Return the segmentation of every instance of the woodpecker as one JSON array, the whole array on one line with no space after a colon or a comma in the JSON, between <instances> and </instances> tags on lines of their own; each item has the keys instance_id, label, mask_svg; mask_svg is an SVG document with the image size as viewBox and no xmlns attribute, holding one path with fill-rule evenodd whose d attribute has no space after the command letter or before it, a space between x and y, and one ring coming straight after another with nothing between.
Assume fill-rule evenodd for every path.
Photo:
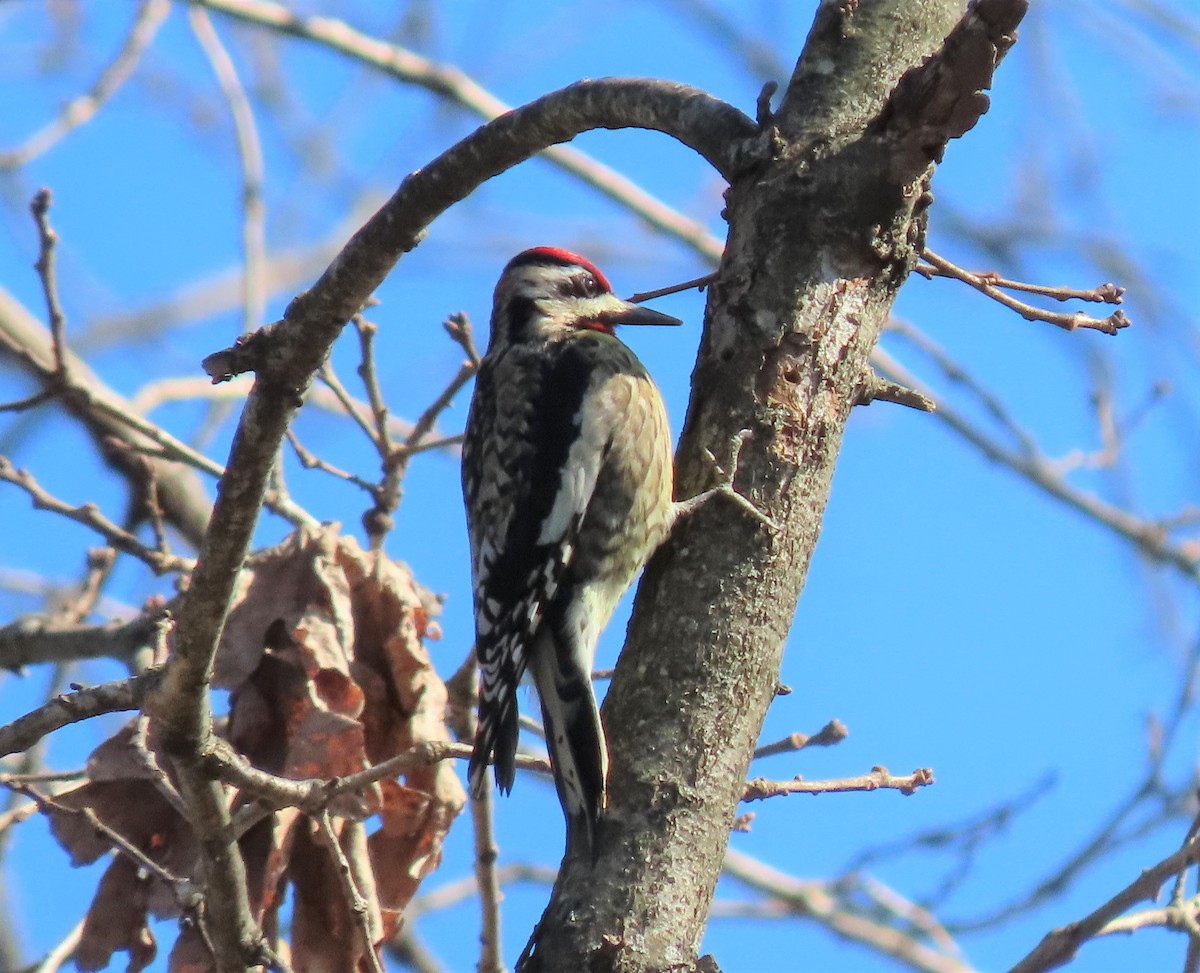
<instances>
[{"instance_id":1,"label":"woodpecker","mask_svg":"<svg viewBox=\"0 0 1200 973\"><path fill-rule=\"evenodd\" d=\"M594 647L620 596L667 533L674 517L672 447L662 398L643 365L613 333L617 325L679 325L680 320L617 298L603 274L584 258L561 249L540 246L517 255L506 265L495 288L488 348L478 370L463 443L462 477L471 552L477 656L481 671L478 726L468 775L472 792L479 797L487 790L487 763L493 760L496 785L507 794L513 786L519 734L517 686L528 669L539 696L556 787L567 824L567 854L592 854L596 825L606 805L607 747L591 680Z\"/></svg>"}]
</instances>

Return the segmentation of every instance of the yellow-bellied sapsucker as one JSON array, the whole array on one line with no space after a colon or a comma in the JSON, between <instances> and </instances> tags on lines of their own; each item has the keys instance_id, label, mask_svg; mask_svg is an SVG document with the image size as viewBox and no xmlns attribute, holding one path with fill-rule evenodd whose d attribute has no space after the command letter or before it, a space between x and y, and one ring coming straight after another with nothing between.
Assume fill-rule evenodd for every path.
<instances>
[{"instance_id":1,"label":"yellow-bellied sapsucker","mask_svg":"<svg viewBox=\"0 0 1200 973\"><path fill-rule=\"evenodd\" d=\"M587 260L561 249L541 247L521 252L505 267L495 290L488 349L478 371L464 437L462 473L472 560L477 657L482 672L478 726L469 772L471 789L479 796L487 786L487 763L494 759L496 782L504 793L513 787L518 736L517 686L528 668L539 695L557 790L567 821L567 854L591 853L596 824L606 803L607 749L591 680L593 649L616 603L672 524L672 444L661 397L643 365L614 334L614 325L681 323L676 319L615 297L605 277Z\"/></svg>"}]
</instances>

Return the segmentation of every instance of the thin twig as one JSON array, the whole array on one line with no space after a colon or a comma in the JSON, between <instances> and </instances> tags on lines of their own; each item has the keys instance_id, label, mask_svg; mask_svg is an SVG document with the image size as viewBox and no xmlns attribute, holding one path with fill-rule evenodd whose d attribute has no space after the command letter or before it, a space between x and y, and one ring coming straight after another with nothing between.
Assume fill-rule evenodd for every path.
<instances>
[{"instance_id":1,"label":"thin twig","mask_svg":"<svg viewBox=\"0 0 1200 973\"><path fill-rule=\"evenodd\" d=\"M330 779L293 779L279 777L254 767L241 755L221 739L214 739L212 748L205 756L205 762L219 774L222 780L237 787L277 808L294 806L310 814L318 814L334 797L359 791L385 778L394 778L415 767L429 765L445 759L469 759L473 750L471 745L438 741L426 741L380 763L343 777ZM551 766L546 758L518 753L516 764L519 769L548 774Z\"/></svg>"},{"instance_id":2,"label":"thin twig","mask_svg":"<svg viewBox=\"0 0 1200 973\"><path fill-rule=\"evenodd\" d=\"M438 417L450 404L455 396L477 371L477 365L469 362L462 365L443 390L418 418L412 430L403 445L393 452L389 459L389 463L403 468L408 460L422 443L422 439L432 430Z\"/></svg>"},{"instance_id":3,"label":"thin twig","mask_svg":"<svg viewBox=\"0 0 1200 973\"><path fill-rule=\"evenodd\" d=\"M748 781L741 800L747 802L792 794L815 794L894 789L907 796L913 795L919 788L934 784L933 772L927 768L919 768L909 775L895 776L882 767L876 767L867 774L856 777L814 781L806 781L799 777L789 781L775 781L759 777Z\"/></svg>"},{"instance_id":4,"label":"thin twig","mask_svg":"<svg viewBox=\"0 0 1200 973\"><path fill-rule=\"evenodd\" d=\"M133 843L107 824L89 807L74 807L62 804L24 784L9 784L10 788L36 801L40 809L56 811L60 813L84 818L90 828L102 835L113 846L115 850L129 859L140 869L153 875L169 887L182 912L197 922L203 922L203 894L189 878L178 876L146 854Z\"/></svg>"},{"instance_id":5,"label":"thin twig","mask_svg":"<svg viewBox=\"0 0 1200 973\"><path fill-rule=\"evenodd\" d=\"M811 736L796 732L792 733L778 741L760 746L754 751L753 760L782 753L799 751L808 747L826 747L833 746L843 741L848 735L848 730L840 720L835 719L830 721L816 733Z\"/></svg>"},{"instance_id":6,"label":"thin twig","mask_svg":"<svg viewBox=\"0 0 1200 973\"><path fill-rule=\"evenodd\" d=\"M116 563L117 552L113 547L93 548L87 551L84 577L79 586L77 595L59 611L56 621L71 623L79 623L91 615L106 583L109 578Z\"/></svg>"},{"instance_id":7,"label":"thin twig","mask_svg":"<svg viewBox=\"0 0 1200 973\"><path fill-rule=\"evenodd\" d=\"M354 316L352 322L358 335L360 344L360 362L358 370L375 424L375 436L370 437L381 459L385 461L391 450L391 445L388 424L388 410L380 389L374 355L374 339L377 332L376 326L359 314Z\"/></svg>"},{"instance_id":8,"label":"thin twig","mask_svg":"<svg viewBox=\"0 0 1200 973\"><path fill-rule=\"evenodd\" d=\"M413 919L455 905L472 897L478 893L478 884L474 874L459 879L455 879L413 898L406 910L406 918ZM509 863L496 868L496 882L501 887L518 883L530 883L548 886L553 885L557 874L557 869L541 865L522 863Z\"/></svg>"},{"instance_id":9,"label":"thin twig","mask_svg":"<svg viewBox=\"0 0 1200 973\"><path fill-rule=\"evenodd\" d=\"M368 536L371 550L381 549L386 535L394 525L393 515L401 500L401 485L413 455L429 445L422 442L433 430L440 415L451 403L454 397L478 370L480 358L474 343L469 317L461 311L449 316L443 325L449 336L463 349L467 359L440 393L418 418L402 444L390 449L384 457L382 478L374 491L374 504L364 514L362 520ZM366 368L369 343L364 337L364 365L360 370L369 375L374 371ZM372 399L373 404L378 395L377 390ZM380 415L376 410L376 423Z\"/></svg>"},{"instance_id":10,"label":"thin twig","mask_svg":"<svg viewBox=\"0 0 1200 973\"><path fill-rule=\"evenodd\" d=\"M56 393L50 389L45 389L24 398L0 404L0 412L18 412L28 410L53 399Z\"/></svg>"},{"instance_id":11,"label":"thin twig","mask_svg":"<svg viewBox=\"0 0 1200 973\"><path fill-rule=\"evenodd\" d=\"M1200 572L1200 557L1194 556L1183 546L1171 544L1167 534L1155 521L1143 520L1094 496L1071 486L1054 472L1041 456L1018 453L999 444L942 401L933 416L950 427L969 443L977 448L989 459L1009 467L1064 503L1132 543L1147 557L1179 569L1189 580L1196 581ZM919 380L877 347L872 355L876 367L900 383L926 391Z\"/></svg>"},{"instance_id":12,"label":"thin twig","mask_svg":"<svg viewBox=\"0 0 1200 973\"><path fill-rule=\"evenodd\" d=\"M378 917L373 917L369 903L361 894L355 881L353 872L327 810L322 809L315 817L318 839L332 857L345 900L357 926L362 939L364 953L372 973L384 973L375 944L382 937L378 930ZM356 822L345 822L346 827L362 827Z\"/></svg>"},{"instance_id":13,"label":"thin twig","mask_svg":"<svg viewBox=\"0 0 1200 973\"><path fill-rule=\"evenodd\" d=\"M45 770L32 773L0 773L0 784L34 784L78 782L85 780L88 775L87 769L82 768L71 770Z\"/></svg>"},{"instance_id":14,"label":"thin twig","mask_svg":"<svg viewBox=\"0 0 1200 973\"><path fill-rule=\"evenodd\" d=\"M107 713L136 710L161 678L162 670L155 668L123 680L114 681L56 696L37 708L0 727L0 756L24 751L46 735L64 726Z\"/></svg>"},{"instance_id":15,"label":"thin twig","mask_svg":"<svg viewBox=\"0 0 1200 973\"><path fill-rule=\"evenodd\" d=\"M417 929L408 909L405 909L405 922L399 934L389 939L385 945L388 955L408 973L445 973L445 967L434 955L417 934Z\"/></svg>"},{"instance_id":16,"label":"thin twig","mask_svg":"<svg viewBox=\"0 0 1200 973\"><path fill-rule=\"evenodd\" d=\"M327 362L320 367L316 376L330 389L346 413L373 443L377 442L376 433L371 421L366 417L359 403L355 402L338 378L331 365Z\"/></svg>"},{"instance_id":17,"label":"thin twig","mask_svg":"<svg viewBox=\"0 0 1200 973\"><path fill-rule=\"evenodd\" d=\"M936 404L928 397L918 391L885 379L878 375L868 366L859 385L854 405L869 405L873 402L878 401L896 404L919 411L928 413L936 410Z\"/></svg>"},{"instance_id":18,"label":"thin twig","mask_svg":"<svg viewBox=\"0 0 1200 973\"><path fill-rule=\"evenodd\" d=\"M478 367L481 361L481 357L474 341L473 330L468 316L463 312L457 312L450 315L443 323L443 327L447 333L463 351L469 363Z\"/></svg>"},{"instance_id":19,"label":"thin twig","mask_svg":"<svg viewBox=\"0 0 1200 973\"><path fill-rule=\"evenodd\" d=\"M223 98L227 104L234 129L242 181L240 197L242 208L243 290L242 331L248 334L262 324L265 302L265 208L262 191L264 167L260 142L252 108L233 62L204 10L193 6L188 9L189 24L213 71Z\"/></svg>"},{"instance_id":20,"label":"thin twig","mask_svg":"<svg viewBox=\"0 0 1200 973\"><path fill-rule=\"evenodd\" d=\"M150 719L147 715L139 713L133 722L133 731L130 735L129 741L134 760L143 775L151 780L155 788L181 817L186 820L188 812L186 804L171 780L168 774L160 764L158 756L149 746Z\"/></svg>"},{"instance_id":21,"label":"thin twig","mask_svg":"<svg viewBox=\"0 0 1200 973\"><path fill-rule=\"evenodd\" d=\"M135 616L129 619L100 624L82 624L39 613L20 617L0 628L0 668L18 672L25 666L98 658L112 658L132 666L138 653L153 645L161 617L151 612Z\"/></svg>"},{"instance_id":22,"label":"thin twig","mask_svg":"<svg viewBox=\"0 0 1200 973\"><path fill-rule=\"evenodd\" d=\"M714 272L709 274L680 283L648 291L636 293L627 299L632 303L640 304L660 297L678 293L695 288L702 291L717 280L719 275Z\"/></svg>"},{"instance_id":23,"label":"thin twig","mask_svg":"<svg viewBox=\"0 0 1200 973\"><path fill-rule=\"evenodd\" d=\"M923 905L932 909L944 902L972 874L977 852L988 840L1005 830L1018 815L1028 811L1052 789L1053 777L1047 776L1035 781L1031 786L1012 795L1008 800L966 820L900 836L890 841L863 849L846 863L845 872L850 875L870 871L876 863L883 862L894 869L896 860L905 855L936 850L956 855L958 860L936 888L922 897Z\"/></svg>"},{"instance_id":24,"label":"thin twig","mask_svg":"<svg viewBox=\"0 0 1200 973\"><path fill-rule=\"evenodd\" d=\"M285 435L296 454L298 460L305 469L316 469L356 486L373 495L376 490L376 485L369 482L356 475L334 466L316 456L305 448L300 442L293 430L289 428Z\"/></svg>"},{"instance_id":25,"label":"thin twig","mask_svg":"<svg viewBox=\"0 0 1200 973\"><path fill-rule=\"evenodd\" d=\"M918 329L907 322L891 317L887 326L888 333L898 335L930 359L938 368L945 378L973 396L981 407L1012 437L1027 455L1038 454L1038 447L1032 435L1018 423L1001 400L985 387L945 352L943 348ZM877 348L874 353L891 371L893 359L885 352Z\"/></svg>"},{"instance_id":26,"label":"thin twig","mask_svg":"<svg viewBox=\"0 0 1200 973\"><path fill-rule=\"evenodd\" d=\"M429 440L411 447L397 447L397 450L403 450L407 458L418 453L422 453L440 449L450 450L462 444L464 435L460 433Z\"/></svg>"},{"instance_id":27,"label":"thin twig","mask_svg":"<svg viewBox=\"0 0 1200 973\"><path fill-rule=\"evenodd\" d=\"M72 506L58 499L43 489L29 472L14 468L6 457L0 456L0 481L10 482L27 493L36 508L49 511L86 526L100 534L112 547L138 558L158 574L185 573L192 569L194 562L190 559L172 555L166 555L145 545L135 536L105 517L93 503Z\"/></svg>"},{"instance_id":28,"label":"thin twig","mask_svg":"<svg viewBox=\"0 0 1200 973\"><path fill-rule=\"evenodd\" d=\"M973 968L958 956L935 950L919 941L917 937L897 930L894 917L887 908L866 913L848 907L839 884L798 879L734 849L728 847L724 861L723 875L766 895L786 909L787 914L815 921L844 939L864 945L883 955L893 957L910 968L925 973L974 973Z\"/></svg>"},{"instance_id":29,"label":"thin twig","mask_svg":"<svg viewBox=\"0 0 1200 973\"><path fill-rule=\"evenodd\" d=\"M253 379L242 377L214 386L208 378L197 376L178 376L149 382L141 387L131 398L131 411L142 416L165 403L201 399L242 402L253 384ZM346 411L342 402L328 387L313 384L305 394L305 404L339 415ZM412 423L397 417L386 417L386 433L391 437L406 437L412 430ZM361 414L373 412L372 405L350 398L352 408Z\"/></svg>"},{"instance_id":30,"label":"thin twig","mask_svg":"<svg viewBox=\"0 0 1200 973\"><path fill-rule=\"evenodd\" d=\"M991 283L991 276L982 277L965 270L926 248L923 255L940 275L960 280L1030 321L1041 321L1069 331L1080 329L1093 329L1112 336L1121 330L1132 323L1122 310L1118 309L1106 318L1097 319L1080 312L1069 313L1048 311L1015 299Z\"/></svg>"},{"instance_id":31,"label":"thin twig","mask_svg":"<svg viewBox=\"0 0 1200 973\"><path fill-rule=\"evenodd\" d=\"M477 371L481 360L475 345L470 320L464 312L458 312L452 315L442 324L447 333L463 350L467 358L441 392L418 418L402 447L388 458L390 463L394 463L403 468L414 450L433 429L439 416L450 404L455 396Z\"/></svg>"},{"instance_id":32,"label":"thin twig","mask_svg":"<svg viewBox=\"0 0 1200 973\"><path fill-rule=\"evenodd\" d=\"M39 809L36 801L27 801L22 804L17 804L0 814L0 835L6 835L11 827L30 819L38 813ZM77 781L52 782L43 780L38 782L48 785L42 789L53 797L64 791L74 789L77 785ZM0 786L4 786L5 782L0 779Z\"/></svg>"},{"instance_id":33,"label":"thin twig","mask_svg":"<svg viewBox=\"0 0 1200 973\"><path fill-rule=\"evenodd\" d=\"M1118 305L1123 302L1124 288L1108 282L1089 289L1082 289L1063 286L1044 285L1004 278L994 272L986 271L967 272L990 286L1048 297L1063 303L1073 300ZM913 270L930 280L934 276L954 277L957 275L945 271L937 264L918 264Z\"/></svg>"},{"instance_id":34,"label":"thin twig","mask_svg":"<svg viewBox=\"0 0 1200 973\"><path fill-rule=\"evenodd\" d=\"M14 773L3 775L9 785L14 783L31 784L43 773L43 759L46 741L44 736L19 753ZM53 666L44 692L45 698L54 698L63 690L74 664L60 661ZM19 796L15 790L10 790L5 803L5 811L10 810L19 804ZM0 835L0 860L6 852L12 831Z\"/></svg>"},{"instance_id":35,"label":"thin twig","mask_svg":"<svg viewBox=\"0 0 1200 973\"><path fill-rule=\"evenodd\" d=\"M44 299L47 307L48 323L52 341L54 378L64 387L68 382L67 361L65 349L65 317L62 311L58 293L55 254L58 237L49 222L49 211L53 196L48 188L41 188L34 196L29 206L37 227L39 239L39 256L34 266L42 285Z\"/></svg>"},{"instance_id":36,"label":"thin twig","mask_svg":"<svg viewBox=\"0 0 1200 973\"><path fill-rule=\"evenodd\" d=\"M478 973L504 973L505 968L501 958L501 941L500 890L497 869L498 848L495 841L493 825L493 791L488 787L481 797L470 797L471 816L474 829L474 870L481 909L480 954L477 969Z\"/></svg>"}]
</instances>

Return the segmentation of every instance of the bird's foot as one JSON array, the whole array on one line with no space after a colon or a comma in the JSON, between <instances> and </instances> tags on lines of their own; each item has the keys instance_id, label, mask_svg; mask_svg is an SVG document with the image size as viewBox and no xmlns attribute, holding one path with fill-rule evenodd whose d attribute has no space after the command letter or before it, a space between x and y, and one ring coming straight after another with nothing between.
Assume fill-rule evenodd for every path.
<instances>
[{"instance_id":1,"label":"bird's foot","mask_svg":"<svg viewBox=\"0 0 1200 973\"><path fill-rule=\"evenodd\" d=\"M749 429L743 429L730 440L731 450L728 469L724 468L710 450L705 450L706 455L722 478L721 483L687 500L677 502L674 507L676 523L682 518L690 515L714 497L720 495L726 496L759 522L773 532L780 531L780 525L756 506L752 501L736 491L733 484L737 473L740 454L745 442L752 434Z\"/></svg>"}]
</instances>

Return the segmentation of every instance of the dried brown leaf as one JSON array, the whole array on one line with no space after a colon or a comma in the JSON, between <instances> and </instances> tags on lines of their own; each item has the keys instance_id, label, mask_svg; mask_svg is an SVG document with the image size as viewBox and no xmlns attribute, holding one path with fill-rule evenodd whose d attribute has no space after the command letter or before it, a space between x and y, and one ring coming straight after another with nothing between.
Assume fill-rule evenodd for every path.
<instances>
[{"instance_id":1,"label":"dried brown leaf","mask_svg":"<svg viewBox=\"0 0 1200 973\"><path fill-rule=\"evenodd\" d=\"M339 545L336 524L317 531L298 531L276 546L252 556L241 576L232 608L221 639L215 664L214 685L234 691L257 669L262 653L281 633L290 641L299 629L311 665L310 676L323 667L348 671L347 648L353 643L348 590L344 578L333 562Z\"/></svg>"},{"instance_id":2,"label":"dried brown leaf","mask_svg":"<svg viewBox=\"0 0 1200 973\"><path fill-rule=\"evenodd\" d=\"M364 958L364 945L339 880L334 861L327 850L318 843L308 828L297 829L297 835L289 873L294 893L291 945L295 970L307 973L345 973L356 969L360 959Z\"/></svg>"},{"instance_id":3,"label":"dried brown leaf","mask_svg":"<svg viewBox=\"0 0 1200 973\"><path fill-rule=\"evenodd\" d=\"M259 822L244 835L239 844L247 869L247 881L251 912L265 929L277 926L277 912L283 900L285 875L291 856L297 826L302 824L302 814L295 808L286 808Z\"/></svg>"},{"instance_id":4,"label":"dried brown leaf","mask_svg":"<svg viewBox=\"0 0 1200 973\"><path fill-rule=\"evenodd\" d=\"M435 634L436 601L416 584L407 568L362 548L332 527L300 532L249 560L218 650L214 683L230 690L230 716L223 735L258 768L293 779L341 777L401 753L421 742L446 740L446 693L421 640ZM381 939L394 933L419 882L438 865L447 829L465 804L465 795L449 761L406 771L403 784L388 779L362 793L342 795L331 807L354 882ZM283 809L248 830L239 843L246 864L252 913L273 939L287 883L293 885L292 944L277 944L297 969L312 973L366 968L361 934L329 851L312 835L312 824L295 809ZM59 798L66 808L50 814L56 837L77 863L92 861L110 850L110 842L70 808L91 807L100 819L174 875L198 880L195 842L186 823L157 789L154 766L137 746L132 723L96 749L89 760L91 782ZM168 883L140 875L136 865L118 856L98 887L91 910L109 933L91 932L84 958L104 966L115 950L129 949L132 969L140 970L153 955L146 915L178 915L179 909ZM211 968L211 959L198 931L188 924L178 938L168 964L172 973L200 973ZM371 837L357 820L378 812L380 824Z\"/></svg>"},{"instance_id":5,"label":"dried brown leaf","mask_svg":"<svg viewBox=\"0 0 1200 973\"><path fill-rule=\"evenodd\" d=\"M149 880L140 877L137 866L127 858L117 856L105 871L85 918L80 940L74 955L77 968L82 971L96 971L107 967L115 951L126 950L129 954L128 973L139 973L153 961L158 948L147 924Z\"/></svg>"},{"instance_id":6,"label":"dried brown leaf","mask_svg":"<svg viewBox=\"0 0 1200 973\"><path fill-rule=\"evenodd\" d=\"M198 930L192 924L182 928L170 953L168 961L168 973L212 973L214 966L211 954Z\"/></svg>"}]
</instances>

